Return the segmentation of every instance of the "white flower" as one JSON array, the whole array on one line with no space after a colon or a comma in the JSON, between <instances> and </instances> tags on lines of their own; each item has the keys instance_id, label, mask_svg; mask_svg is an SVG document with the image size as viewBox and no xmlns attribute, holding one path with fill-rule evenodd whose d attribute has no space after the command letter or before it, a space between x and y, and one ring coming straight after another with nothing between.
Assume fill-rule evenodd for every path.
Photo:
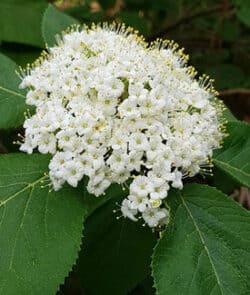
<instances>
[{"instance_id":1,"label":"white flower","mask_svg":"<svg viewBox=\"0 0 250 295\"><path fill-rule=\"evenodd\" d=\"M142 216L145 221L149 226L150 227L154 227L158 225L160 223L167 223L168 214L169 214L167 210L164 208L162 209L156 208L154 209L149 209L145 210L142 214Z\"/></svg>"},{"instance_id":2,"label":"white flower","mask_svg":"<svg viewBox=\"0 0 250 295\"><path fill-rule=\"evenodd\" d=\"M135 209L131 209L130 205L130 201L126 199L124 199L121 206L121 211L124 217L128 217L130 219L134 221L137 221L137 218L134 216L137 214L137 210Z\"/></svg>"},{"instance_id":3,"label":"white flower","mask_svg":"<svg viewBox=\"0 0 250 295\"><path fill-rule=\"evenodd\" d=\"M141 151L145 151L149 149L149 144L147 138L145 134L141 133L137 132L139 133L133 133L129 138L129 149L132 150Z\"/></svg>"},{"instance_id":4,"label":"white flower","mask_svg":"<svg viewBox=\"0 0 250 295\"><path fill-rule=\"evenodd\" d=\"M77 133L81 136L85 134L91 134L92 130L93 127L96 122L96 118L95 120L92 115L85 111L84 116L78 116L76 120L76 129Z\"/></svg>"},{"instance_id":5,"label":"white flower","mask_svg":"<svg viewBox=\"0 0 250 295\"><path fill-rule=\"evenodd\" d=\"M64 178L71 186L76 187L78 183L82 178L84 173L83 166L82 166L80 161L70 160L72 161L67 161L65 164L65 174Z\"/></svg>"},{"instance_id":6,"label":"white flower","mask_svg":"<svg viewBox=\"0 0 250 295\"><path fill-rule=\"evenodd\" d=\"M130 202L130 207L131 209L135 209L139 211L140 212L144 212L147 207L147 206L149 203L149 199L147 197L143 197L136 195L130 195L129 194L128 199Z\"/></svg>"},{"instance_id":7,"label":"white flower","mask_svg":"<svg viewBox=\"0 0 250 295\"><path fill-rule=\"evenodd\" d=\"M151 199L155 200L159 199L163 199L167 197L168 191L170 187L168 183L166 182L162 183L161 185L157 182L153 182L153 188L151 193L150 194Z\"/></svg>"},{"instance_id":8,"label":"white flower","mask_svg":"<svg viewBox=\"0 0 250 295\"><path fill-rule=\"evenodd\" d=\"M110 185L111 184L109 180L105 179L102 181L94 184L92 178L88 183L87 188L89 192L97 196L98 196L102 195L105 191Z\"/></svg>"},{"instance_id":9,"label":"white flower","mask_svg":"<svg viewBox=\"0 0 250 295\"><path fill-rule=\"evenodd\" d=\"M111 174L110 178L112 179L112 182L115 182L119 184L123 183L129 179L130 175L130 174L124 166L124 169L122 170L116 171L118 170L111 170Z\"/></svg>"},{"instance_id":10,"label":"white flower","mask_svg":"<svg viewBox=\"0 0 250 295\"><path fill-rule=\"evenodd\" d=\"M76 134L76 132L73 128L69 128L71 129L63 130L59 131L56 136L57 137L58 143L59 148L64 150L65 151L73 151L74 147L73 147L75 142L78 138Z\"/></svg>"},{"instance_id":11,"label":"white flower","mask_svg":"<svg viewBox=\"0 0 250 295\"><path fill-rule=\"evenodd\" d=\"M172 183L172 187L176 188L181 189L183 188L182 175L182 173L180 171L176 170L175 173L175 178Z\"/></svg>"},{"instance_id":12,"label":"white flower","mask_svg":"<svg viewBox=\"0 0 250 295\"><path fill-rule=\"evenodd\" d=\"M122 102L118 108L120 116L123 117L136 117L140 115L140 111L138 107L138 100L134 97L132 96Z\"/></svg>"},{"instance_id":13,"label":"white flower","mask_svg":"<svg viewBox=\"0 0 250 295\"><path fill-rule=\"evenodd\" d=\"M52 134L50 133L40 134L38 141L38 148L39 152L43 153L44 154L49 153L54 154L56 151L56 137Z\"/></svg>"},{"instance_id":14,"label":"white flower","mask_svg":"<svg viewBox=\"0 0 250 295\"><path fill-rule=\"evenodd\" d=\"M157 198L153 199L151 198L149 201L150 206L149 207L153 208L157 208L161 206L162 202L161 199L158 198L156 199Z\"/></svg>"},{"instance_id":15,"label":"white flower","mask_svg":"<svg viewBox=\"0 0 250 295\"><path fill-rule=\"evenodd\" d=\"M20 146L20 150L29 154L32 154L33 150L34 149L36 148L38 144L36 140L35 140L33 135L31 134L33 133L30 133L26 135L25 142Z\"/></svg>"},{"instance_id":16,"label":"white flower","mask_svg":"<svg viewBox=\"0 0 250 295\"><path fill-rule=\"evenodd\" d=\"M128 136L126 130L117 129L115 133L113 134L111 139L110 140L110 144L113 150L126 150L127 148Z\"/></svg>"},{"instance_id":17,"label":"white flower","mask_svg":"<svg viewBox=\"0 0 250 295\"><path fill-rule=\"evenodd\" d=\"M121 150L114 150L112 154L108 159L106 162L110 166L113 171L120 171L124 170L124 169L128 162L128 155Z\"/></svg>"},{"instance_id":18,"label":"white flower","mask_svg":"<svg viewBox=\"0 0 250 295\"><path fill-rule=\"evenodd\" d=\"M144 176L137 176L133 181L130 186L130 190L131 194L133 194L137 195L141 197L146 197L152 190L152 186L150 182L148 177Z\"/></svg>"},{"instance_id":19,"label":"white flower","mask_svg":"<svg viewBox=\"0 0 250 295\"><path fill-rule=\"evenodd\" d=\"M142 162L143 152L139 151L130 151L128 155L128 159L127 166L126 166L129 171L133 171L134 170L139 172Z\"/></svg>"},{"instance_id":20,"label":"white flower","mask_svg":"<svg viewBox=\"0 0 250 295\"><path fill-rule=\"evenodd\" d=\"M59 176L58 178L57 173L52 170L51 170L49 174L54 190L57 191L62 188L62 187L65 182L65 180Z\"/></svg>"},{"instance_id":21,"label":"white flower","mask_svg":"<svg viewBox=\"0 0 250 295\"><path fill-rule=\"evenodd\" d=\"M36 149L41 153L50 153L52 157L49 166L49 176L55 190L60 189L66 181L75 188L85 175L89 177L87 190L97 196L102 195L111 183L129 184L129 197L122 202L121 210L123 215L135 221L140 214L150 227L166 224L168 219L168 213L162 200L166 198L171 187L182 189L184 176L193 176L200 172L201 167L209 167L213 149L219 148L223 137L221 126L222 105L215 100L215 91L206 77L197 81L194 76L194 70L186 65L187 58L174 42L162 41L153 43L149 47L144 40L131 31L112 25L101 25L86 29L73 29L64 33L57 46L48 49L48 54L24 74L19 88L28 88L26 102L35 107L35 113L24 121L25 138L19 149L30 154Z\"/></svg>"},{"instance_id":22,"label":"white flower","mask_svg":"<svg viewBox=\"0 0 250 295\"><path fill-rule=\"evenodd\" d=\"M93 164L92 162L92 158L91 154L89 154L85 152L85 153L82 154L78 156L78 158L81 163L84 170L84 174L89 176L91 174L94 169L92 165Z\"/></svg>"},{"instance_id":23,"label":"white flower","mask_svg":"<svg viewBox=\"0 0 250 295\"><path fill-rule=\"evenodd\" d=\"M73 153L67 151L65 152L57 152L54 156L50 162L49 167L50 170L61 170L61 167L65 165L65 164L68 160L72 160L74 155Z\"/></svg>"}]
</instances>

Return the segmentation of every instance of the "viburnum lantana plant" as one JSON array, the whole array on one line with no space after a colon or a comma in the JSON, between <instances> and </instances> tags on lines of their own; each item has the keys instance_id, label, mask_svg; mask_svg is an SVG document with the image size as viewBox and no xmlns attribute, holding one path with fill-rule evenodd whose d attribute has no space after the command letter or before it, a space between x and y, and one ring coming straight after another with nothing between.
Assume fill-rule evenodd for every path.
<instances>
[{"instance_id":1,"label":"viburnum lantana plant","mask_svg":"<svg viewBox=\"0 0 250 295\"><path fill-rule=\"evenodd\" d=\"M213 87L213 81L205 75L198 77L195 69L188 64L188 57L173 41L157 40L149 44L134 30L121 24L77 25L78 21L49 5L44 14L42 22L42 33L46 48L38 59L31 65L15 74L17 66L10 58L0 53L0 126L1 146L6 144L9 153L0 156L0 295L55 295L68 274L81 285L85 294L107 295L145 294L174 295L248 294L250 289L250 214L228 196L238 186L250 187L250 126L237 120L218 98L218 93ZM20 145L13 148L12 138Z\"/></svg>"},{"instance_id":2,"label":"viburnum lantana plant","mask_svg":"<svg viewBox=\"0 0 250 295\"><path fill-rule=\"evenodd\" d=\"M122 215L136 221L141 215L147 225L151 227L167 224L169 217L169 213L163 202L170 188L183 189L183 178L195 176L199 172L210 173L212 150L220 147L223 136L222 104L216 99L216 93L207 77L195 78L196 70L186 65L188 59L174 42L159 40L149 45L131 29L121 25L104 25L90 27L74 27L57 40L58 45L48 49L47 53L23 74L20 88L28 88L26 103L36 107L35 113L24 122L25 139L20 149L30 154L37 148L40 153L49 153L53 155L49 165L49 176L54 190L59 190L66 181L75 188L85 175L89 178L87 189L89 193L99 196L114 182L129 187L129 194L122 202L121 209Z\"/></svg>"}]
</instances>

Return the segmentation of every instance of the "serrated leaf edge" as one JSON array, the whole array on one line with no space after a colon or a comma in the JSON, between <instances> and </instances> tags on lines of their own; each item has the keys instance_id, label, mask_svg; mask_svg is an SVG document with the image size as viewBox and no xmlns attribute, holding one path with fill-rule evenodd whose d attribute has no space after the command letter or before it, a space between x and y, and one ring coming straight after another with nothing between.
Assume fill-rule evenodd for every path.
<instances>
[{"instance_id":1,"label":"serrated leaf edge","mask_svg":"<svg viewBox=\"0 0 250 295\"><path fill-rule=\"evenodd\" d=\"M241 204L232 199L227 195L223 193L223 192L216 188L205 184L201 184L193 183L192 184L188 184L185 186L184 187L182 191L187 188L189 187L198 186L206 187L224 196L228 197L228 201L241 208L242 209L244 209ZM159 239L156 244L154 248L153 247L153 252L151 258L151 262L150 266L151 270L151 276L153 279L153 287L156 291L156 293L154 294L158 295L159 294L159 290L158 285L155 279L154 264L155 251L161 239ZM167 233L167 228L166 228L163 233L163 235L162 237L166 235ZM173 221L173 216L170 215L170 219L169 224ZM177 190L174 190L179 194L181 194L182 193ZM178 205L178 206L179 207L181 204ZM184 198L182 197L181 197L182 199Z\"/></svg>"}]
</instances>

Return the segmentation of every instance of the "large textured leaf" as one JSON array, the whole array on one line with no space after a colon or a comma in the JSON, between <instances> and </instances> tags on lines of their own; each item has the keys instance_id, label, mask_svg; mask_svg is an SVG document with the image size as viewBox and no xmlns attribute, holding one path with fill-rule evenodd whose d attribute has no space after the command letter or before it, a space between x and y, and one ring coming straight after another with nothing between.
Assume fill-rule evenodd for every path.
<instances>
[{"instance_id":1,"label":"large textured leaf","mask_svg":"<svg viewBox=\"0 0 250 295\"><path fill-rule=\"evenodd\" d=\"M0 157L0 278L0 294L9 295L31 295L38 294L45 295L49 294L54 295L60 284L71 269L76 260L80 245L82 233L83 220L86 213L82 200L82 195L80 191L68 187L57 192L49 192L47 188L41 188L42 182L45 178L44 173L47 169L49 157L39 154L30 156L23 154L11 154Z\"/></svg>"},{"instance_id":2,"label":"large textured leaf","mask_svg":"<svg viewBox=\"0 0 250 295\"><path fill-rule=\"evenodd\" d=\"M55 36L56 34L60 34L63 30L67 29L70 25L75 24L80 24L77 20L72 17L61 12L51 5L49 5L44 14L44 16L42 22L42 32L44 40L49 46L53 46L55 43Z\"/></svg>"},{"instance_id":3,"label":"large textured leaf","mask_svg":"<svg viewBox=\"0 0 250 295\"><path fill-rule=\"evenodd\" d=\"M169 226L155 248L152 265L154 280L158 295L174 294L177 295L215 295L219 294L224 295L238 295L249 294L250 286L250 238L249 234L250 230L250 213L244 209L238 204L222 193L211 187L203 185L194 184L188 185L181 191L170 194L168 202L172 210L172 219Z\"/></svg>"},{"instance_id":4,"label":"large textured leaf","mask_svg":"<svg viewBox=\"0 0 250 295\"><path fill-rule=\"evenodd\" d=\"M0 3L0 41L4 40L5 41L21 43L42 47L43 46L43 42L41 34L41 22L44 11L47 5L47 0L1 0Z\"/></svg>"},{"instance_id":5,"label":"large textured leaf","mask_svg":"<svg viewBox=\"0 0 250 295\"><path fill-rule=\"evenodd\" d=\"M155 238L149 228L143 227L141 223L135 223L129 220L122 218L118 220L116 218L117 214L112 213L113 209L119 207L110 201L98 209L90 216L85 225L84 244L78 260L80 277L87 294L102 295L107 295L116 294L114 295L126 294L145 278L150 272L149 267L153 246L155 242ZM117 195L122 193L117 190ZM114 195L114 192L109 192Z\"/></svg>"},{"instance_id":6,"label":"large textured leaf","mask_svg":"<svg viewBox=\"0 0 250 295\"><path fill-rule=\"evenodd\" d=\"M21 125L24 119L24 113L26 109L25 100L25 91L19 89L20 80L16 74L15 71L17 67L15 63L11 60L2 54L0 54L0 74L1 72L0 79L0 127L5 129L13 127L17 127Z\"/></svg>"},{"instance_id":7,"label":"large textured leaf","mask_svg":"<svg viewBox=\"0 0 250 295\"><path fill-rule=\"evenodd\" d=\"M222 149L217 150L214 154L214 164L219 168L235 179L239 183L247 187L250 187L250 125L246 124L242 122L229 122L227 128L230 135L226 138Z\"/></svg>"}]
</instances>

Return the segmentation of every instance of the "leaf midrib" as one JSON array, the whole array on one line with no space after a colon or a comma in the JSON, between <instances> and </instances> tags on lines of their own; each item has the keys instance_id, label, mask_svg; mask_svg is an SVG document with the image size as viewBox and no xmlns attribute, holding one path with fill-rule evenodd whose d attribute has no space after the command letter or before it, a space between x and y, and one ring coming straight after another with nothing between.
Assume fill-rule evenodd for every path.
<instances>
[{"instance_id":1,"label":"leaf midrib","mask_svg":"<svg viewBox=\"0 0 250 295\"><path fill-rule=\"evenodd\" d=\"M246 176L246 177L250 177L250 174L245 172L245 171L231 165L225 162L221 161L217 159L214 159L215 164L216 162L227 167L228 168L233 170Z\"/></svg>"},{"instance_id":2,"label":"leaf midrib","mask_svg":"<svg viewBox=\"0 0 250 295\"><path fill-rule=\"evenodd\" d=\"M205 241L201 232L198 225L195 220L183 197L179 191L178 193L182 203L191 219L198 234L202 244L206 253L213 270L214 270L214 272L217 284L222 295L224 294L222 290L222 288L219 276L217 272L214 264L210 254L209 250L206 245L205 242Z\"/></svg>"},{"instance_id":3,"label":"leaf midrib","mask_svg":"<svg viewBox=\"0 0 250 295\"><path fill-rule=\"evenodd\" d=\"M10 201L28 189L33 188L36 184L40 182L48 176L46 175L44 175L32 183L30 183L22 188L22 189L16 192L12 195L7 197L5 200L1 201L0 202L0 208L5 205Z\"/></svg>"},{"instance_id":4,"label":"leaf midrib","mask_svg":"<svg viewBox=\"0 0 250 295\"><path fill-rule=\"evenodd\" d=\"M13 95L19 96L20 97L25 98L25 96L20 93L10 89L0 86L0 90L2 90Z\"/></svg>"}]
</instances>

